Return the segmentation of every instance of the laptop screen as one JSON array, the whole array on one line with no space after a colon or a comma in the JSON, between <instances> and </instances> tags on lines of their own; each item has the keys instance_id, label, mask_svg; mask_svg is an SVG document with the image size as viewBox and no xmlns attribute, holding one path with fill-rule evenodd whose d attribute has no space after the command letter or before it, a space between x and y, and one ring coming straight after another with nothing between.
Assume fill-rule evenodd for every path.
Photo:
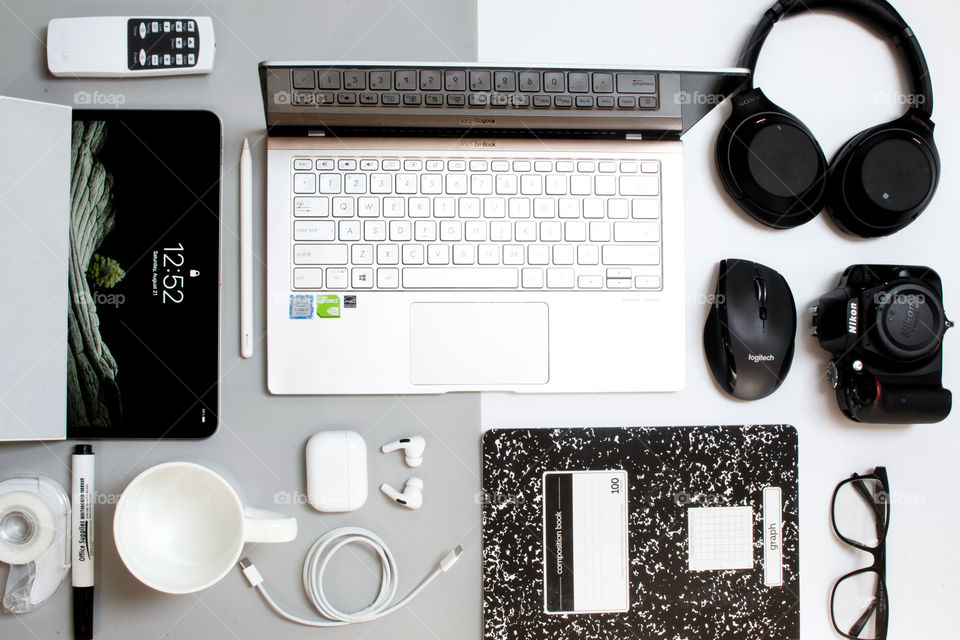
<instances>
[{"instance_id":1,"label":"laptop screen","mask_svg":"<svg viewBox=\"0 0 960 640\"><path fill-rule=\"evenodd\" d=\"M510 66L479 63L465 64L310 62L261 62L259 68L266 123L272 135L318 135L329 131L337 135L399 135L610 138L677 139L749 78L747 69L651 69L647 68Z\"/></svg>"}]
</instances>

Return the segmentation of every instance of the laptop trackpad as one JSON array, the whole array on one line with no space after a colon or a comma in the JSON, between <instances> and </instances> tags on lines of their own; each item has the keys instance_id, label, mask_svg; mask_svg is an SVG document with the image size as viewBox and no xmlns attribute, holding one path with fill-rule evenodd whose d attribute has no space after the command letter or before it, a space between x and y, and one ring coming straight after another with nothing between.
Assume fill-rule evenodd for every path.
<instances>
[{"instance_id":1,"label":"laptop trackpad","mask_svg":"<svg viewBox=\"0 0 960 640\"><path fill-rule=\"evenodd\" d=\"M410 375L412 384L464 385L519 384L544 384L549 378L548 343L548 306L544 303L413 303L410 307Z\"/></svg>"}]
</instances>

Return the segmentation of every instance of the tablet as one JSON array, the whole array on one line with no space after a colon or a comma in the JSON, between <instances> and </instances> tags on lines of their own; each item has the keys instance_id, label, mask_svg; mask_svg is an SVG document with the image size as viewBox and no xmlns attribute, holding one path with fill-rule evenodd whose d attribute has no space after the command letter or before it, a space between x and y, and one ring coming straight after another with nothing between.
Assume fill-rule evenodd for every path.
<instances>
[{"instance_id":1,"label":"tablet","mask_svg":"<svg viewBox=\"0 0 960 640\"><path fill-rule=\"evenodd\" d=\"M74 110L72 130L68 335L67 436L73 438L204 438L217 431L219 409L219 318L220 218L222 137L219 117L208 111L112 110Z\"/></svg>"}]
</instances>

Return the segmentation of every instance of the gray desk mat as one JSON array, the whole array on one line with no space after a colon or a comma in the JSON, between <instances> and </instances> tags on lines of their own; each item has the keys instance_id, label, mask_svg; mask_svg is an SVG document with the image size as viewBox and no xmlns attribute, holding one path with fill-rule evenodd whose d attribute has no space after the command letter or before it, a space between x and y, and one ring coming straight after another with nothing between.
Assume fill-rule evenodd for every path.
<instances>
[{"instance_id":1,"label":"gray desk mat","mask_svg":"<svg viewBox=\"0 0 960 640\"><path fill-rule=\"evenodd\" d=\"M256 64L262 60L474 60L476 55L476 7L473 1L403 0L262 3L219 0L136 4L94 1L78 4L13 0L0 9L0 94L82 107L84 91L92 102L107 100L127 108L205 108L218 112L224 123L222 274L222 428L213 438L199 442L95 442L102 505L97 509L97 572L96 638L306 638L381 639L479 638L481 634L480 523L479 488L480 403L478 395L328 398L271 397L265 389L264 266L255 269L255 336L259 337L254 359L239 359L237 162L243 137L251 138L255 167L254 200L263 212L264 126ZM313 541L327 530L346 524L367 527L384 537L397 557L400 595L404 595L451 547L463 543L465 552L459 563L402 611L375 623L323 630L298 627L275 616L236 570L211 589L196 595L166 596L141 585L124 569L112 540L113 503L127 483L144 468L173 459L201 462L228 477L247 504L297 515L301 533L295 542L247 549L274 595L291 612L309 617L313 614L300 584L302 558ZM148 15L211 15L214 19L217 41L216 63L212 75L130 80L60 80L48 76L43 42L49 18L85 15L129 15L136 10ZM350 428L365 434L370 452L370 495L363 510L340 516L318 514L296 497L304 488L303 448L308 437L321 429ZM413 432L429 439L425 462L415 473L425 480L424 508L413 513L393 506L376 488L383 480L400 487L413 472L404 465L400 454L384 456L375 451L382 443ZM374 597L378 580L375 561L368 554L347 552L333 562L326 587L335 606L357 609ZM66 485L71 442L46 444L0 444L0 478L22 473L50 475ZM0 635L3 639L72 637L68 585L37 611L20 616L0 615ZM263 213L254 219L258 256L265 256Z\"/></svg>"},{"instance_id":2,"label":"gray desk mat","mask_svg":"<svg viewBox=\"0 0 960 640\"><path fill-rule=\"evenodd\" d=\"M479 429L478 395L417 398L334 399L323 402L269 400L272 409L256 420L240 418L236 428L226 425L211 439L198 442L96 442L98 501L96 525L96 638L193 638L313 637L382 639L427 638L480 638L481 632ZM181 596L163 595L139 583L125 568L113 543L112 526L115 504L124 487L143 469L169 460L187 460L203 464L224 475L248 505L297 516L299 537L292 543L249 545L245 551L265 578L268 591L290 612L310 619L316 616L300 585L303 558L313 541L328 530L345 525L366 527L384 537L397 559L399 578L398 596L404 596L457 543L465 548L460 561L405 608L377 622L321 631L293 625L273 614L237 569L205 592ZM304 444L318 430L350 428L364 434L369 450L369 495L364 508L349 514L320 514L304 502ZM379 583L379 568L372 554L361 548L342 551L332 562L324 587L333 604L344 610L358 610L374 599ZM0 638L47 638L71 636L71 590L66 586L41 608L22 616L0 615ZM41 473L54 477L69 491L69 443L0 446L0 477ZM381 455L379 445L411 432L425 435L428 444L423 465L415 471L406 467L400 453ZM377 488L382 481L399 488L413 474L424 480L424 506L412 512L393 505Z\"/></svg>"}]
</instances>

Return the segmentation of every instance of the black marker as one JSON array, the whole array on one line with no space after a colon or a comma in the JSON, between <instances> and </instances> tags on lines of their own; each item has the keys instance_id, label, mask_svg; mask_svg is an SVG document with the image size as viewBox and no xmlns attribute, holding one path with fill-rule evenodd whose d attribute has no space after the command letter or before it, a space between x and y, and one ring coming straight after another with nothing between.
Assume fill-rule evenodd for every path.
<instances>
[{"instance_id":1,"label":"black marker","mask_svg":"<svg viewBox=\"0 0 960 640\"><path fill-rule=\"evenodd\" d=\"M72 457L72 576L74 636L75 640L93 640L94 590L94 482L95 460L91 445L76 445Z\"/></svg>"}]
</instances>

